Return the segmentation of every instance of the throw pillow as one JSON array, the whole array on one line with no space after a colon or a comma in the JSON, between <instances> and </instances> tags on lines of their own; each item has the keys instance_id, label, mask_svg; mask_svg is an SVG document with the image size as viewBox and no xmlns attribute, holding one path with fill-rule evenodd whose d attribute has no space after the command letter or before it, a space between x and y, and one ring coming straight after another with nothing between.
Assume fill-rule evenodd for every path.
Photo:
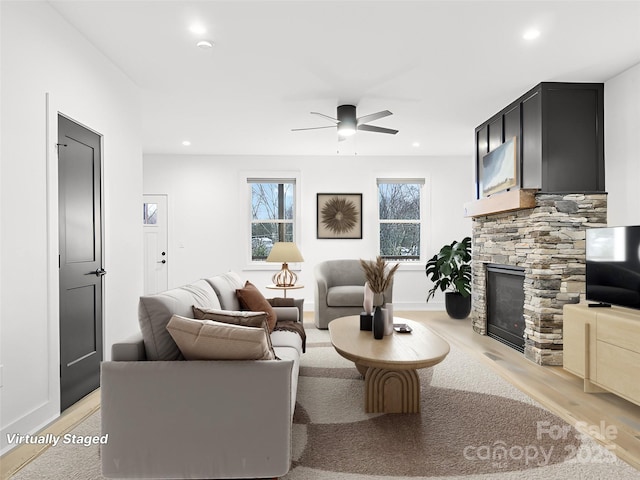
<instances>
[{"instance_id":1,"label":"throw pillow","mask_svg":"<svg viewBox=\"0 0 640 480\"><path fill-rule=\"evenodd\" d=\"M234 311L217 309L201 308L194 305L192 307L194 318L198 320L210 320L225 323L257 328L263 328L267 336L268 345L275 358L277 358L273 349L266 312Z\"/></svg>"},{"instance_id":2,"label":"throw pillow","mask_svg":"<svg viewBox=\"0 0 640 480\"><path fill-rule=\"evenodd\" d=\"M247 281L244 288L235 290L242 308L256 312L265 312L267 316L267 320L269 325L269 331L272 332L276 324L277 320L275 311L271 305L257 288L251 283Z\"/></svg>"},{"instance_id":3,"label":"throw pillow","mask_svg":"<svg viewBox=\"0 0 640 480\"><path fill-rule=\"evenodd\" d=\"M264 329L230 324L208 320L199 320L173 315L166 328L178 346L183 356L188 360L273 360L274 356L268 347L267 335Z\"/></svg>"}]
</instances>

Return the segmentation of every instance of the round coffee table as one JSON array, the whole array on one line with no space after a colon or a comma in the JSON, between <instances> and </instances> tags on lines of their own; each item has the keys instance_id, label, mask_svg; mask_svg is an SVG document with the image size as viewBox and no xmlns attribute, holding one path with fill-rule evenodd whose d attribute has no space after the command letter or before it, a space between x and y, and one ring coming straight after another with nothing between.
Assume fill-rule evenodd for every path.
<instances>
[{"instance_id":1,"label":"round coffee table","mask_svg":"<svg viewBox=\"0 0 640 480\"><path fill-rule=\"evenodd\" d=\"M450 349L449 344L427 327L417 322L394 316L394 323L406 323L413 329L412 333L394 333L379 340L374 339L372 332L359 330L359 316L348 316L335 319L328 326L332 345L341 356L355 363L356 367L365 378L365 412L370 413L416 413L420 411L420 386L417 369L430 367L439 363L446 357Z\"/></svg>"}]
</instances>

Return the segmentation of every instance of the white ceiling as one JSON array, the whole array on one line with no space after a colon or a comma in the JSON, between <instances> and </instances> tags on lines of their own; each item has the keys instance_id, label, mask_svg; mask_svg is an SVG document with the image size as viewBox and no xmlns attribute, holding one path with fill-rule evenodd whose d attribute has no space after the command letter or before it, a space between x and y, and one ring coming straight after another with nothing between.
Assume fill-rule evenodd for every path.
<instances>
[{"instance_id":1,"label":"white ceiling","mask_svg":"<svg viewBox=\"0 0 640 480\"><path fill-rule=\"evenodd\" d=\"M49 0L53 7L114 63L141 89L144 153L315 155L347 154L374 155L472 155L474 128L541 81L604 82L640 61L640 1L354 1L244 1L165 1ZM358 117L388 108L394 115L371 123L401 131L395 136L362 131L338 145L335 129L290 132L294 128L329 125L327 120L309 113L314 110L335 117L337 104L356 104ZM526 29L536 26L542 35L531 43L521 38ZM201 38L214 40L215 47L205 51L194 44ZM188 30L196 22L208 30L199 36ZM180 143L188 139L192 144L187 148Z\"/></svg>"}]
</instances>

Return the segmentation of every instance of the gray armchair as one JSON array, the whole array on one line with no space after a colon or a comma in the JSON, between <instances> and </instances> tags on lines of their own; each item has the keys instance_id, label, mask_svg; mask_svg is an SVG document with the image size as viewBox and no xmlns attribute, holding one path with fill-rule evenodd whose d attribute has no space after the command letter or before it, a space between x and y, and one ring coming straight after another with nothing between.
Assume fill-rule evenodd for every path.
<instances>
[{"instance_id":1,"label":"gray armchair","mask_svg":"<svg viewBox=\"0 0 640 480\"><path fill-rule=\"evenodd\" d=\"M327 329L330 321L338 317L361 314L363 308L365 275L358 259L343 259L341 260L329 260L318 263L314 270L316 282L315 289L315 326L320 329ZM393 281L383 294L382 298L376 299L376 304L391 303L392 297Z\"/></svg>"}]
</instances>

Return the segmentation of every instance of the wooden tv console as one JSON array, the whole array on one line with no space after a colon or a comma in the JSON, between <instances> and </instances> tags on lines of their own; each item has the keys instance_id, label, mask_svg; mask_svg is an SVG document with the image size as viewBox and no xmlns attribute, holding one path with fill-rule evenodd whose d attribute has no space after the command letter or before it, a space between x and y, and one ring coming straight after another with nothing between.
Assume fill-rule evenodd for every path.
<instances>
[{"instance_id":1,"label":"wooden tv console","mask_svg":"<svg viewBox=\"0 0 640 480\"><path fill-rule=\"evenodd\" d=\"M565 305L563 309L564 369L576 375L584 380L584 391L593 393L607 391L611 392L640 406L640 311L620 307L602 308L589 308L587 303Z\"/></svg>"}]
</instances>

